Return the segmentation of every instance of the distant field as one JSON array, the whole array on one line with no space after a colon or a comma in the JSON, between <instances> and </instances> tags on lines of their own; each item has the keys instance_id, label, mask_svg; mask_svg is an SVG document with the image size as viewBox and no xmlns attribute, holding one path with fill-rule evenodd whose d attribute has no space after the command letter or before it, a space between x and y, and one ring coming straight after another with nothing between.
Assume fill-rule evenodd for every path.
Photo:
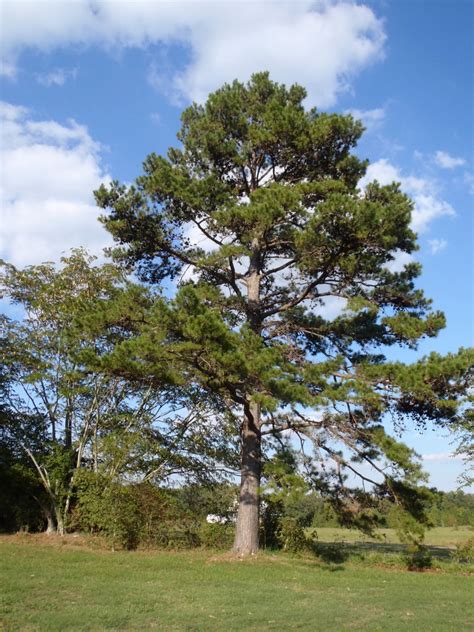
<instances>
[{"instance_id":1,"label":"distant field","mask_svg":"<svg viewBox=\"0 0 474 632\"><path fill-rule=\"evenodd\" d=\"M72 537L46 540L43 536L0 537L0 630L49 631L151 630L176 631L268 631L301 630L330 632L361 631L473 631L472 602L474 578L462 571L417 573L396 569L347 563L327 564L315 559L263 554L252 560L240 561L226 554L218 554L197 550L186 552L112 552L75 545Z\"/></svg>"},{"instance_id":2,"label":"distant field","mask_svg":"<svg viewBox=\"0 0 474 632\"><path fill-rule=\"evenodd\" d=\"M376 532L380 535L380 539L376 539L370 538L356 530L337 528L316 528L318 539L323 542L384 542L388 544L400 542L395 529L380 529ZM474 537L474 528L468 527L437 527L426 531L425 542L428 545L453 548L458 544L462 543Z\"/></svg>"}]
</instances>

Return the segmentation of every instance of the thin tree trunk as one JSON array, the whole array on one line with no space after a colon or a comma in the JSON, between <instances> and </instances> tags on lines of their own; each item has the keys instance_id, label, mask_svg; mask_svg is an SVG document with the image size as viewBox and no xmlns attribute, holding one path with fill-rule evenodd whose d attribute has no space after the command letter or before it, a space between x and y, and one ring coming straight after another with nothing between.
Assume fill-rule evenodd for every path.
<instances>
[{"instance_id":1,"label":"thin tree trunk","mask_svg":"<svg viewBox=\"0 0 474 632\"><path fill-rule=\"evenodd\" d=\"M56 533L56 528L54 522L53 517L51 513L48 513L47 517L46 515L47 520L46 535L51 535Z\"/></svg>"},{"instance_id":2,"label":"thin tree trunk","mask_svg":"<svg viewBox=\"0 0 474 632\"><path fill-rule=\"evenodd\" d=\"M64 533L64 522L61 515L61 512L57 505L57 493L53 492L47 471L44 466L40 465L31 451L26 445L22 446L32 461L38 473L43 486L49 497L50 501L50 508L39 501L45 514L47 521L47 533L58 533L62 536Z\"/></svg>"},{"instance_id":3,"label":"thin tree trunk","mask_svg":"<svg viewBox=\"0 0 474 632\"><path fill-rule=\"evenodd\" d=\"M56 530L58 535L63 536L65 533L65 529L63 517L60 510L56 510L56 522L57 526Z\"/></svg>"},{"instance_id":4,"label":"thin tree trunk","mask_svg":"<svg viewBox=\"0 0 474 632\"><path fill-rule=\"evenodd\" d=\"M65 432L64 436L65 440L65 446L66 450L71 449L72 445L72 407L69 399L68 399L66 408L64 428Z\"/></svg>"},{"instance_id":5,"label":"thin tree trunk","mask_svg":"<svg viewBox=\"0 0 474 632\"><path fill-rule=\"evenodd\" d=\"M43 502L38 500L35 496L35 500L37 500L46 519L47 523L45 532L48 536L56 533L56 526L53 509Z\"/></svg>"},{"instance_id":6,"label":"thin tree trunk","mask_svg":"<svg viewBox=\"0 0 474 632\"><path fill-rule=\"evenodd\" d=\"M260 405L251 401L246 407L241 438L241 480L239 504L233 551L243 556L255 554L259 549L259 494L261 471L261 444L260 421Z\"/></svg>"}]
</instances>

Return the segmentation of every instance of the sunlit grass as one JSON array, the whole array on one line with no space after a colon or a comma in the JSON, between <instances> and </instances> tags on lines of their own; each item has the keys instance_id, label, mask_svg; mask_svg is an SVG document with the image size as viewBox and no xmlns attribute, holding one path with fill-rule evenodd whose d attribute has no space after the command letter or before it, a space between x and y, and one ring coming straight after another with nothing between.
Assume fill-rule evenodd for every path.
<instances>
[{"instance_id":1,"label":"sunlit grass","mask_svg":"<svg viewBox=\"0 0 474 632\"><path fill-rule=\"evenodd\" d=\"M230 556L197 550L188 552L112 552L71 546L70 540L60 540L56 546L25 537L0 539L1 579L1 616L4 630L58 631L93 630L285 630L289 629L334 631L355 630L417 630L474 630L471 602L474 580L465 574L439 572L419 573L350 564L325 564L315 559L263 554L256 559L241 561Z\"/></svg>"},{"instance_id":2,"label":"sunlit grass","mask_svg":"<svg viewBox=\"0 0 474 632\"><path fill-rule=\"evenodd\" d=\"M378 538L371 538L357 530L327 527L320 527L315 529L318 539L323 542L384 542L388 544L393 544L400 543L400 539L395 529L377 529ZM467 527L437 527L427 530L425 536L425 544L429 546L453 547L474 537L474 528L465 526Z\"/></svg>"}]
</instances>

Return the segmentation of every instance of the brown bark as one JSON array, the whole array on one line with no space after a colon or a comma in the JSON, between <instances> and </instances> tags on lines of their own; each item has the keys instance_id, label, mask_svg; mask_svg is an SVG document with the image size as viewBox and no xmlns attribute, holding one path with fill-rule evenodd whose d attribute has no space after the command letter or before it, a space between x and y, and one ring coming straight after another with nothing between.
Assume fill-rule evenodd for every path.
<instances>
[{"instance_id":1,"label":"brown bark","mask_svg":"<svg viewBox=\"0 0 474 632\"><path fill-rule=\"evenodd\" d=\"M241 481L239 503L235 537L233 551L243 556L255 554L258 550L259 546L259 493L261 473L261 447L260 418L260 405L251 401L245 408L245 415L243 423L241 438Z\"/></svg>"},{"instance_id":2,"label":"brown bark","mask_svg":"<svg viewBox=\"0 0 474 632\"><path fill-rule=\"evenodd\" d=\"M255 554L259 547L259 519L261 464L261 405L254 400L251 393L247 397L247 401L244 407L244 417L241 430L241 481L239 503L233 551L243 556ZM260 275L261 259L258 240L254 239L252 245L252 252L247 279L247 320L251 328L256 334L260 335L262 325L260 299Z\"/></svg>"}]
</instances>

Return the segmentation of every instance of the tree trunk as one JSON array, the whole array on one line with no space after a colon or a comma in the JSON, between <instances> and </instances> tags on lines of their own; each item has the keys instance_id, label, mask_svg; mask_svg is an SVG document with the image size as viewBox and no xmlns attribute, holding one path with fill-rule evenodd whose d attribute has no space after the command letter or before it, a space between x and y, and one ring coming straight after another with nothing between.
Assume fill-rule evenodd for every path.
<instances>
[{"instance_id":1,"label":"tree trunk","mask_svg":"<svg viewBox=\"0 0 474 632\"><path fill-rule=\"evenodd\" d=\"M46 533L50 535L55 534L64 535L65 531L65 524L64 519L62 515L61 510L57 505L55 498L51 496L51 505L49 506L43 503L41 503L42 510L47 520L47 524Z\"/></svg>"},{"instance_id":2,"label":"tree trunk","mask_svg":"<svg viewBox=\"0 0 474 632\"><path fill-rule=\"evenodd\" d=\"M47 535L51 535L56 533L56 528L55 523L53 517L51 513L49 513L46 518L47 518L47 522L46 533Z\"/></svg>"},{"instance_id":3,"label":"tree trunk","mask_svg":"<svg viewBox=\"0 0 474 632\"><path fill-rule=\"evenodd\" d=\"M60 511L59 509L56 513L57 534L61 536L63 536L65 533L64 521Z\"/></svg>"},{"instance_id":4,"label":"tree trunk","mask_svg":"<svg viewBox=\"0 0 474 632\"><path fill-rule=\"evenodd\" d=\"M261 444L260 421L260 405L254 402L250 402L245 408L245 415L242 428L241 439L241 480L239 504L233 551L243 556L255 554L259 547L259 492L261 472Z\"/></svg>"},{"instance_id":5,"label":"tree trunk","mask_svg":"<svg viewBox=\"0 0 474 632\"><path fill-rule=\"evenodd\" d=\"M255 402L249 393L244 409L244 417L241 433L241 481L239 503L233 551L243 556L256 554L259 547L259 519L261 464L261 407L259 403ZM254 333L261 336L260 283L260 275L261 259L258 239L254 238L252 242L252 254L250 258L247 280L247 321Z\"/></svg>"},{"instance_id":6,"label":"tree trunk","mask_svg":"<svg viewBox=\"0 0 474 632\"><path fill-rule=\"evenodd\" d=\"M56 533L56 526L54 517L53 512L48 506L41 502L41 508L45 516L47 523L45 534L51 535Z\"/></svg>"},{"instance_id":7,"label":"tree trunk","mask_svg":"<svg viewBox=\"0 0 474 632\"><path fill-rule=\"evenodd\" d=\"M67 404L65 415L65 424L64 428L65 432L64 436L65 438L65 446L66 450L70 450L72 445L72 413L71 408L72 408L69 398Z\"/></svg>"}]
</instances>

